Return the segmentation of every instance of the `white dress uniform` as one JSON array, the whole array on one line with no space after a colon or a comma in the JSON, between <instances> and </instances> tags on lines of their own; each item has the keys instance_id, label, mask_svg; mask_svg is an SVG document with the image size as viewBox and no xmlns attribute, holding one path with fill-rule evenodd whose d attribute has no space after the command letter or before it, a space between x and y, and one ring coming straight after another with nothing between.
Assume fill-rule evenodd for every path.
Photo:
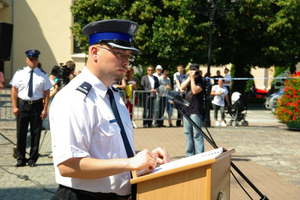
<instances>
[{"instance_id":1,"label":"white dress uniform","mask_svg":"<svg viewBox=\"0 0 300 200\"><path fill-rule=\"evenodd\" d=\"M18 89L18 97L23 100L25 101L32 100L38 100L44 98L44 91L48 90L49 89L53 86L48 76L44 71L37 67L34 68L33 79L33 96L31 97L28 96L29 84L30 74L31 68L28 66L20 69L15 73L11 81L10 80L10 85L11 85Z\"/></svg>"},{"instance_id":2,"label":"white dress uniform","mask_svg":"<svg viewBox=\"0 0 300 200\"><path fill-rule=\"evenodd\" d=\"M91 192L111 193L115 193L122 196L131 194L130 172L127 172L99 179L83 179L64 177L60 175L57 165L71 158L80 157L88 157L102 159L128 158L126 152L123 142L120 129L112 111L107 93L107 87L85 67L82 72L57 94L50 106L50 120L52 144L56 182L61 185L68 187ZM134 153L133 129L128 111L118 92L114 92L117 106L129 141L132 149Z\"/></svg>"}]
</instances>

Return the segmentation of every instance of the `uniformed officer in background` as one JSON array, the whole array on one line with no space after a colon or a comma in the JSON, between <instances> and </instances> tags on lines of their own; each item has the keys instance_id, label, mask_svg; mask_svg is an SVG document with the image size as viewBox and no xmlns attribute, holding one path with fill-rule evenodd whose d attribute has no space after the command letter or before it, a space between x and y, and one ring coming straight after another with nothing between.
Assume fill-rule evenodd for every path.
<instances>
[{"instance_id":1,"label":"uniformed officer in background","mask_svg":"<svg viewBox=\"0 0 300 200\"><path fill-rule=\"evenodd\" d=\"M34 49L30 49L25 52L27 56L26 60L27 66L20 69L15 73L10 83L12 86L11 96L13 109L13 113L17 119L17 155L18 155L16 167L25 166L27 161L29 166L34 167L39 156L39 145L42 126L42 120L46 118L47 114L47 109L49 101L49 90L52 86L47 74L42 70L37 67L39 62L38 58L40 53L39 51ZM28 126L30 123L31 137L31 147L29 159L26 159L25 155L26 151L26 141Z\"/></svg>"},{"instance_id":2,"label":"uniformed officer in background","mask_svg":"<svg viewBox=\"0 0 300 200\"><path fill-rule=\"evenodd\" d=\"M52 200L63 199L100 199L111 200L128 199L133 190L130 183L131 176L130 171L148 169L153 170L157 163L162 164L168 162L170 159L165 149L157 148L152 151L145 149L136 154L134 150L133 129L128 111L118 92L111 86L115 83L122 80L128 66L135 58L134 54L139 54L139 50L133 47L133 36L139 28L138 24L132 21L115 19L99 21L86 25L83 29L83 33L90 38L87 64L83 71L57 94L50 107L50 121L53 157L56 181L60 185Z\"/></svg>"}]
</instances>

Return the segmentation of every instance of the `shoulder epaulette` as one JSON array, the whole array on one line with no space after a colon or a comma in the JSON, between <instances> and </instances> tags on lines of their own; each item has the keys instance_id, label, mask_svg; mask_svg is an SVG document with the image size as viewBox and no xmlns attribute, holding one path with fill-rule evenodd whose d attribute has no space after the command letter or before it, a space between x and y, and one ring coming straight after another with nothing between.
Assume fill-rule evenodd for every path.
<instances>
[{"instance_id":1,"label":"shoulder epaulette","mask_svg":"<svg viewBox=\"0 0 300 200\"><path fill-rule=\"evenodd\" d=\"M113 91L115 92L119 92L119 90L114 87L112 87Z\"/></svg>"},{"instance_id":2,"label":"shoulder epaulette","mask_svg":"<svg viewBox=\"0 0 300 200\"><path fill-rule=\"evenodd\" d=\"M47 74L44 70L40 69L44 74Z\"/></svg>"},{"instance_id":3,"label":"shoulder epaulette","mask_svg":"<svg viewBox=\"0 0 300 200\"><path fill-rule=\"evenodd\" d=\"M76 90L81 92L86 95L88 94L91 88L92 87L90 83L86 82L83 82Z\"/></svg>"},{"instance_id":4,"label":"shoulder epaulette","mask_svg":"<svg viewBox=\"0 0 300 200\"><path fill-rule=\"evenodd\" d=\"M17 70L18 71L25 69L24 68L24 67Z\"/></svg>"}]
</instances>

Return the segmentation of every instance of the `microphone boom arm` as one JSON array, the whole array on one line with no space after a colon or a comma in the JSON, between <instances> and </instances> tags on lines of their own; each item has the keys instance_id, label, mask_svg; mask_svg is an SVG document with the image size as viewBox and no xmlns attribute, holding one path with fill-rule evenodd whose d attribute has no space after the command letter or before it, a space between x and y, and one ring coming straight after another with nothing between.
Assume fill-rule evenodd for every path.
<instances>
[{"instance_id":1,"label":"microphone boom arm","mask_svg":"<svg viewBox=\"0 0 300 200\"><path fill-rule=\"evenodd\" d=\"M175 106L175 107L179 113L180 113L191 123L193 127L197 129L197 131L199 131L202 136L206 139L209 144L216 149L217 148L219 148L213 140L214 139L209 138L199 127L192 119L188 116L187 115L182 108L182 106ZM262 194L250 180L241 172L235 164L231 161L231 165L232 167L251 187L261 198L260 200L269 200L266 196ZM174 102L176 103L175 100Z\"/></svg>"}]
</instances>

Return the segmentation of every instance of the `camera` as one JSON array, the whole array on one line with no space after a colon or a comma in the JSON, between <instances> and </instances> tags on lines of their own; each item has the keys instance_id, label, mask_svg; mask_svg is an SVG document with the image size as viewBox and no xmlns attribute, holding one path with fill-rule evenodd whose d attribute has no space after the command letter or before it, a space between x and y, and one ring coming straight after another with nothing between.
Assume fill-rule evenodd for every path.
<instances>
[{"instance_id":1,"label":"camera","mask_svg":"<svg viewBox=\"0 0 300 200\"><path fill-rule=\"evenodd\" d=\"M60 67L58 75L58 78L66 79L70 79L69 78L71 71L71 69L66 65L64 65Z\"/></svg>"},{"instance_id":2,"label":"camera","mask_svg":"<svg viewBox=\"0 0 300 200\"><path fill-rule=\"evenodd\" d=\"M70 80L69 77L72 70L70 66L70 68L66 65L62 65L62 63L59 64L61 65L58 73L58 79L57 84L60 88L60 89L62 88L69 83Z\"/></svg>"},{"instance_id":3,"label":"camera","mask_svg":"<svg viewBox=\"0 0 300 200\"><path fill-rule=\"evenodd\" d=\"M197 70L196 72L195 72L196 77L197 76L201 73Z\"/></svg>"}]
</instances>

